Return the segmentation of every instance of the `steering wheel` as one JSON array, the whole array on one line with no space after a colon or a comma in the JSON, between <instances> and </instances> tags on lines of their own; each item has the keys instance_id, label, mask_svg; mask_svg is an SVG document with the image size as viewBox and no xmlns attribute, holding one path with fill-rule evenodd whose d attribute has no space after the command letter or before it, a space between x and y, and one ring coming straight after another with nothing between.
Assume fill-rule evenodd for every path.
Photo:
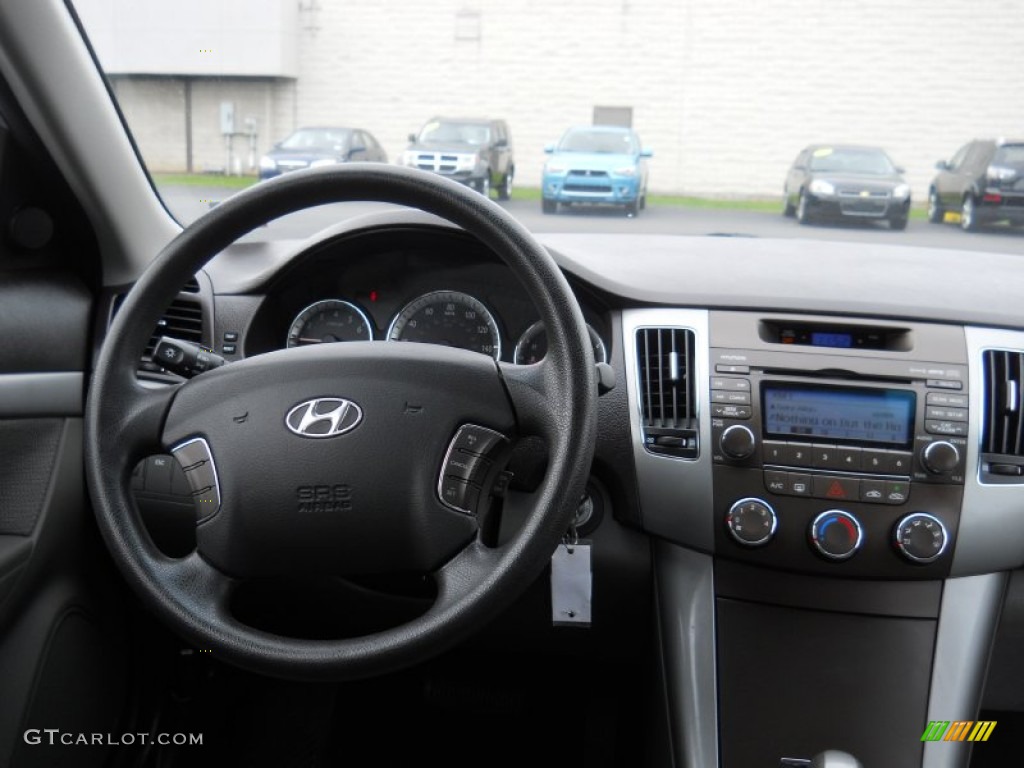
<instances>
[{"instance_id":1,"label":"steering wheel","mask_svg":"<svg viewBox=\"0 0 1024 768\"><path fill-rule=\"evenodd\" d=\"M184 638L237 666L283 678L344 680L371 676L414 664L447 649L511 603L541 572L567 528L587 480L596 432L596 375L588 334L572 291L551 256L504 209L453 181L417 170L360 163L288 174L239 192L187 228L164 249L129 292L109 330L92 375L85 417L86 474L98 525L112 556L142 600ZM525 287L545 325L549 346L544 361L529 367L502 363L476 352L426 344L379 342L325 344L277 351L234 362L177 385L147 386L136 377L140 354L158 320L182 284L216 254L258 225L310 206L357 200L387 202L423 209L462 227L496 253ZM426 611L401 624L360 636L325 639L286 637L242 623L232 612L232 596L246 581L314 574L341 577L401 572L431 575L437 594ZM151 541L130 492L130 474L137 461L156 453L171 453L182 463L197 502L196 549L183 558L168 558ZM476 510L485 502L516 438L530 435L544 439L549 455L545 476L533 492L506 491L503 508L524 519L514 536L500 545L486 542Z\"/></svg>"}]
</instances>

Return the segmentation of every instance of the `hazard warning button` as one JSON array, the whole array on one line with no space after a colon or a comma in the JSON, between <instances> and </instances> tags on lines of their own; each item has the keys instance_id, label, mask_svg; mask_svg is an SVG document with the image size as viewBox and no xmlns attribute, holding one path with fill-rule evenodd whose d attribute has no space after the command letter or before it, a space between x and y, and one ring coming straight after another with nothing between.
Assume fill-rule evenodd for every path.
<instances>
[{"instance_id":1,"label":"hazard warning button","mask_svg":"<svg viewBox=\"0 0 1024 768\"><path fill-rule=\"evenodd\" d=\"M858 501L860 494L860 480L826 475L815 475L813 477L812 496L819 498L833 500L847 500Z\"/></svg>"}]
</instances>

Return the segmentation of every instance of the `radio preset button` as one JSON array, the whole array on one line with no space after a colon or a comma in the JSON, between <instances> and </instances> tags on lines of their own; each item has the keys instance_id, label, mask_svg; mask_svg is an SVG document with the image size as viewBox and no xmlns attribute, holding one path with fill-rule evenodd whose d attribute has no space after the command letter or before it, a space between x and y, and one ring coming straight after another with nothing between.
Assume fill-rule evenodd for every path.
<instances>
[{"instance_id":1,"label":"radio preset button","mask_svg":"<svg viewBox=\"0 0 1024 768\"><path fill-rule=\"evenodd\" d=\"M763 463L770 464L784 464L785 443L778 441L764 441L762 451Z\"/></svg>"},{"instance_id":2,"label":"radio preset button","mask_svg":"<svg viewBox=\"0 0 1024 768\"><path fill-rule=\"evenodd\" d=\"M884 474L888 474L909 475L911 471L913 456L911 452L895 451L886 451L882 452L882 466L878 471Z\"/></svg>"},{"instance_id":3,"label":"radio preset button","mask_svg":"<svg viewBox=\"0 0 1024 768\"><path fill-rule=\"evenodd\" d=\"M862 449L839 446L836 447L836 454L838 463L838 467L847 471L860 471L862 463Z\"/></svg>"},{"instance_id":4,"label":"radio preset button","mask_svg":"<svg viewBox=\"0 0 1024 768\"><path fill-rule=\"evenodd\" d=\"M812 445L803 443L786 443L783 452L783 464L791 466L804 467L809 467L813 466L812 459Z\"/></svg>"},{"instance_id":5,"label":"radio preset button","mask_svg":"<svg viewBox=\"0 0 1024 768\"><path fill-rule=\"evenodd\" d=\"M811 451L812 455L812 464L815 468L830 469L842 469L842 464L840 463L837 446L829 444L814 444Z\"/></svg>"}]
</instances>

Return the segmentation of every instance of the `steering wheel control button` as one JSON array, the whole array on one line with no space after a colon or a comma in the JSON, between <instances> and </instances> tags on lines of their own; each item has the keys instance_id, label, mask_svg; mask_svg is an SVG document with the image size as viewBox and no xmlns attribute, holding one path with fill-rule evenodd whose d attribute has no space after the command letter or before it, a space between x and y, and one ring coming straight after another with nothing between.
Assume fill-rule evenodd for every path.
<instances>
[{"instance_id":1,"label":"steering wheel control button","mask_svg":"<svg viewBox=\"0 0 1024 768\"><path fill-rule=\"evenodd\" d=\"M467 424L461 426L451 441L445 455L438 484L438 496L442 503L451 508L467 514L475 514L492 469L504 453L509 441L503 434L479 425ZM491 495L504 493L504 487L491 488Z\"/></svg>"},{"instance_id":2,"label":"steering wheel control button","mask_svg":"<svg viewBox=\"0 0 1024 768\"><path fill-rule=\"evenodd\" d=\"M810 528L810 539L813 547L823 556L828 559L838 561L846 560L854 555L863 543L863 530L857 519L849 513L841 510L833 509L819 514L812 522Z\"/></svg>"},{"instance_id":3,"label":"steering wheel control button","mask_svg":"<svg viewBox=\"0 0 1024 768\"><path fill-rule=\"evenodd\" d=\"M778 520L774 509L765 501L755 498L744 498L734 503L727 514L726 519L726 526L735 541L745 546L752 547L762 546L770 541L776 531Z\"/></svg>"},{"instance_id":4,"label":"steering wheel control button","mask_svg":"<svg viewBox=\"0 0 1024 768\"><path fill-rule=\"evenodd\" d=\"M197 509L198 519L203 520L219 511L221 503L219 484L215 464L208 444L204 438L194 438L176 447L171 452L183 471Z\"/></svg>"},{"instance_id":5,"label":"steering wheel control button","mask_svg":"<svg viewBox=\"0 0 1024 768\"><path fill-rule=\"evenodd\" d=\"M923 512L915 512L901 519L895 529L895 546L902 555L914 563L927 564L939 558L946 550L949 539L947 532L942 522L934 516Z\"/></svg>"},{"instance_id":6,"label":"steering wheel control button","mask_svg":"<svg viewBox=\"0 0 1024 768\"><path fill-rule=\"evenodd\" d=\"M756 440L752 431L744 425L733 425L726 428L722 433L719 439L721 451L726 457L736 460L743 460L751 456L756 448Z\"/></svg>"}]
</instances>

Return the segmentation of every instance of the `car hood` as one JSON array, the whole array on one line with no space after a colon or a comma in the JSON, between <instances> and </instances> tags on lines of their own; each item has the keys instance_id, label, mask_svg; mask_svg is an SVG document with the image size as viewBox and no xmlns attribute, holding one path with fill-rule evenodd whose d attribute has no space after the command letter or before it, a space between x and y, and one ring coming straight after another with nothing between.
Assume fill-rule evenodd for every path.
<instances>
[{"instance_id":1,"label":"car hood","mask_svg":"<svg viewBox=\"0 0 1024 768\"><path fill-rule=\"evenodd\" d=\"M478 145L456 142L414 142L407 147L408 151L419 152L441 152L455 154L476 154L483 148Z\"/></svg>"},{"instance_id":2,"label":"car hood","mask_svg":"<svg viewBox=\"0 0 1024 768\"><path fill-rule=\"evenodd\" d=\"M551 160L572 169L610 171L629 166L635 166L637 162L635 155L627 154L595 153L575 152L557 152L552 155Z\"/></svg>"},{"instance_id":3,"label":"car hood","mask_svg":"<svg viewBox=\"0 0 1024 768\"><path fill-rule=\"evenodd\" d=\"M861 186L865 188L877 188L881 187L890 188L894 187L905 182L904 178L898 174L884 175L864 174L836 172L818 172L811 173L812 180L825 180L836 186Z\"/></svg>"}]
</instances>

